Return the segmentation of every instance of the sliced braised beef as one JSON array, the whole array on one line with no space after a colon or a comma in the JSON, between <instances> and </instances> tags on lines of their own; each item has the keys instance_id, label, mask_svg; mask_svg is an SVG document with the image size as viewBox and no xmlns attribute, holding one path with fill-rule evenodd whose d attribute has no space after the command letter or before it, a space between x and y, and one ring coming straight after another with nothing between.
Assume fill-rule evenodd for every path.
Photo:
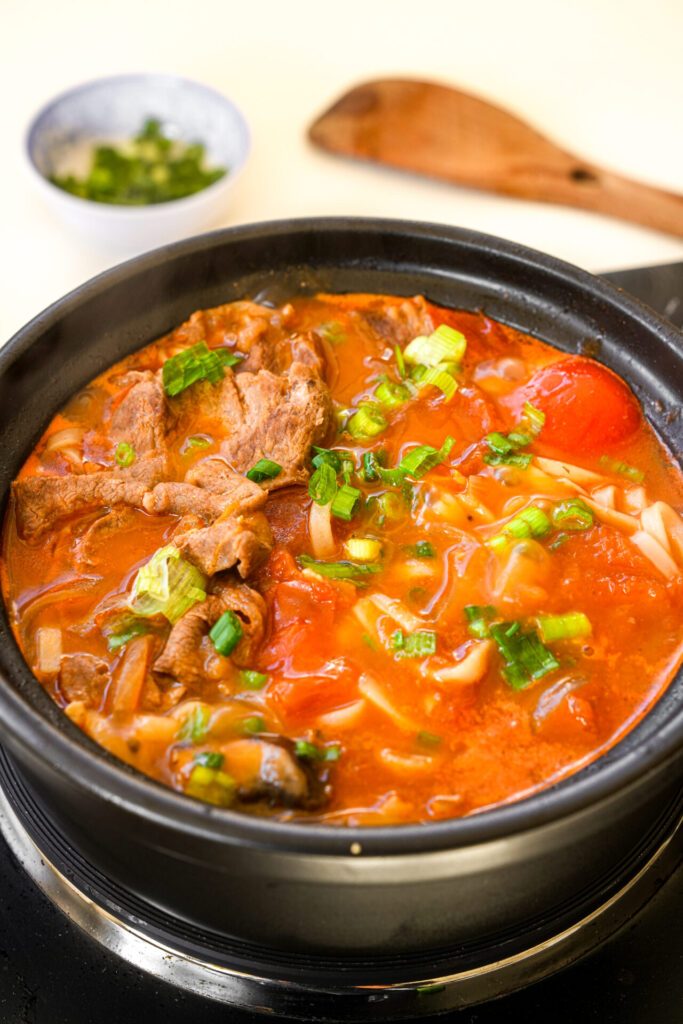
<instances>
[{"instance_id":1,"label":"sliced braised beef","mask_svg":"<svg viewBox=\"0 0 683 1024\"><path fill-rule=\"evenodd\" d=\"M143 497L149 492L145 483L131 478L117 471L63 476L33 476L16 481L13 485L13 491L17 506L17 516L22 534L27 537L37 536L55 524L56 520L79 510L90 507L111 507L121 504L143 507Z\"/></svg>"},{"instance_id":2,"label":"sliced braised beef","mask_svg":"<svg viewBox=\"0 0 683 1024\"><path fill-rule=\"evenodd\" d=\"M273 546L273 536L266 516L259 512L226 517L207 527L174 536L174 543L182 555L208 576L235 567L241 577L245 578L266 559Z\"/></svg>"},{"instance_id":3,"label":"sliced braised beef","mask_svg":"<svg viewBox=\"0 0 683 1024\"><path fill-rule=\"evenodd\" d=\"M62 656L59 674L59 689L63 697L70 703L74 701L81 701L88 707L95 708L100 706L107 686L111 678L107 664L101 659L91 654L85 653L79 653Z\"/></svg>"},{"instance_id":4,"label":"sliced braised beef","mask_svg":"<svg viewBox=\"0 0 683 1024\"><path fill-rule=\"evenodd\" d=\"M151 455L162 459L166 456L169 413L162 384L157 375L149 371L131 371L118 381L124 387L131 385L130 389L116 407L112 414L109 426L109 435L115 446L122 441L130 445L137 461Z\"/></svg>"},{"instance_id":5,"label":"sliced braised beef","mask_svg":"<svg viewBox=\"0 0 683 1024\"><path fill-rule=\"evenodd\" d=\"M251 510L262 507L267 499L267 495L260 485L233 471L224 459L218 458L208 458L196 464L186 475L185 482L220 494L226 498L225 512Z\"/></svg>"},{"instance_id":6,"label":"sliced braised beef","mask_svg":"<svg viewBox=\"0 0 683 1024\"><path fill-rule=\"evenodd\" d=\"M193 606L178 620L172 628L163 651L154 664L155 672L173 677L186 686L200 685L207 677L205 663L210 651L204 642L211 628L227 610L232 610L239 617L243 632L243 636L231 654L232 660L238 665L247 667L252 663L255 654L265 635L266 605L260 594L243 584L221 584L215 593L209 594L204 601Z\"/></svg>"},{"instance_id":7,"label":"sliced braised beef","mask_svg":"<svg viewBox=\"0 0 683 1024\"><path fill-rule=\"evenodd\" d=\"M137 522L132 506L120 505L113 508L104 515L98 517L77 540L75 546L75 562L79 567L87 569L96 567L98 559L101 558L101 546L109 536L114 535L132 527Z\"/></svg>"},{"instance_id":8,"label":"sliced braised beef","mask_svg":"<svg viewBox=\"0 0 683 1024\"><path fill-rule=\"evenodd\" d=\"M224 770L234 778L237 784L237 798L246 803L263 800L273 805L306 809L316 809L326 803L326 794L311 765L296 756L294 744L284 737L238 739L223 748L225 756Z\"/></svg>"},{"instance_id":9,"label":"sliced braised beef","mask_svg":"<svg viewBox=\"0 0 683 1024\"><path fill-rule=\"evenodd\" d=\"M311 446L324 440L333 416L332 402L327 387L310 367L295 362L287 373L279 376L266 371L255 374L244 373L227 378L222 383L222 417L229 431L229 437L221 446L221 454L237 472L246 473L261 458L272 460L284 468L272 481L264 481L262 487L272 489L295 483L306 483L309 474L307 464Z\"/></svg>"},{"instance_id":10,"label":"sliced braised beef","mask_svg":"<svg viewBox=\"0 0 683 1024\"><path fill-rule=\"evenodd\" d=\"M418 336L430 334L435 328L425 300L421 295L394 305L378 302L376 308L370 308L361 314L372 330L381 336L391 345L399 344L403 346Z\"/></svg>"},{"instance_id":11,"label":"sliced braised beef","mask_svg":"<svg viewBox=\"0 0 683 1024\"><path fill-rule=\"evenodd\" d=\"M195 515L201 517L204 523L211 523L224 513L228 504L226 496L183 482L165 482L157 485L153 490L146 493L143 500L143 507L148 513L159 514Z\"/></svg>"}]
</instances>

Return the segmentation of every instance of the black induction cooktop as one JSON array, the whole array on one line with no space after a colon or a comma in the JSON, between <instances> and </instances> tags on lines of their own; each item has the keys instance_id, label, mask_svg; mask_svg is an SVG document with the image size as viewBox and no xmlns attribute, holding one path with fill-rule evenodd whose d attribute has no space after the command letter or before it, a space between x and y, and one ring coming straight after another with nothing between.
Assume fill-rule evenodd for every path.
<instances>
[{"instance_id":1,"label":"black induction cooktop","mask_svg":"<svg viewBox=\"0 0 683 1024\"><path fill-rule=\"evenodd\" d=\"M212 1002L150 977L107 951L68 920L28 878L0 836L0 1024L179 1024L190 1021L194 1024L254 1024L268 1019ZM599 949L567 970L503 999L453 1012L437 1019L454 1024L597 1024L675 1024L683 1018L683 864L667 879L643 909ZM683 328L683 263L603 275Z\"/></svg>"}]
</instances>

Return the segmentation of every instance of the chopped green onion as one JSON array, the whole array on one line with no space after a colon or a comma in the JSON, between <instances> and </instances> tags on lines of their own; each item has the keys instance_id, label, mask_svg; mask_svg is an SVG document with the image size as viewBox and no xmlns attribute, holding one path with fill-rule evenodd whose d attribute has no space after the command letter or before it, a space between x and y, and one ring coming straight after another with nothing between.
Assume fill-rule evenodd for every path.
<instances>
[{"instance_id":1,"label":"chopped green onion","mask_svg":"<svg viewBox=\"0 0 683 1024\"><path fill-rule=\"evenodd\" d=\"M553 525L564 530L584 530L590 528L594 522L594 515L592 509L579 497L568 500L555 505L552 511L552 519Z\"/></svg>"},{"instance_id":2,"label":"chopped green onion","mask_svg":"<svg viewBox=\"0 0 683 1024\"><path fill-rule=\"evenodd\" d=\"M362 639L371 650L376 651L377 647L373 639L366 633L362 633Z\"/></svg>"},{"instance_id":3,"label":"chopped green onion","mask_svg":"<svg viewBox=\"0 0 683 1024\"><path fill-rule=\"evenodd\" d=\"M224 366L232 367L238 364L244 360L245 355L241 353L233 351L229 349L221 347L213 350Z\"/></svg>"},{"instance_id":4,"label":"chopped green onion","mask_svg":"<svg viewBox=\"0 0 683 1024\"><path fill-rule=\"evenodd\" d=\"M511 687L516 690L524 688L560 666L554 655L544 646L535 630L523 631L519 628L515 630L511 628L519 623L504 622L490 625L490 633L505 661L503 676Z\"/></svg>"},{"instance_id":5,"label":"chopped green onion","mask_svg":"<svg viewBox=\"0 0 683 1024\"><path fill-rule=\"evenodd\" d=\"M406 658L425 657L436 653L437 635L435 631L418 631L408 634L403 634L400 630L392 634L391 641L392 646L398 658Z\"/></svg>"},{"instance_id":6,"label":"chopped green onion","mask_svg":"<svg viewBox=\"0 0 683 1024\"><path fill-rule=\"evenodd\" d=\"M455 442L453 437L448 435L440 449L427 445L418 446L410 451L401 461L398 468L407 476L411 476L416 479L420 479L430 470L444 461L448 456Z\"/></svg>"},{"instance_id":7,"label":"chopped green onion","mask_svg":"<svg viewBox=\"0 0 683 1024\"><path fill-rule=\"evenodd\" d=\"M221 769L224 761L224 756L222 753L214 751L204 751L194 755L193 761L197 764L213 769L217 770Z\"/></svg>"},{"instance_id":8,"label":"chopped green onion","mask_svg":"<svg viewBox=\"0 0 683 1024\"><path fill-rule=\"evenodd\" d=\"M310 569L323 576L340 579L354 579L355 577L380 572L383 567L377 564L357 564L349 561L329 562L319 561L305 554L298 556L298 561L302 568Z\"/></svg>"},{"instance_id":9,"label":"chopped green onion","mask_svg":"<svg viewBox=\"0 0 683 1024\"><path fill-rule=\"evenodd\" d=\"M312 475L309 481L308 492L313 501L317 504L323 506L329 504L335 496L338 487L337 480L337 474L329 461L324 461L318 467Z\"/></svg>"},{"instance_id":10,"label":"chopped green onion","mask_svg":"<svg viewBox=\"0 0 683 1024\"><path fill-rule=\"evenodd\" d=\"M405 504L395 492L385 492L369 499L366 506L370 523L380 528L384 527L389 522L394 522L403 518L406 513Z\"/></svg>"},{"instance_id":11,"label":"chopped green onion","mask_svg":"<svg viewBox=\"0 0 683 1024\"><path fill-rule=\"evenodd\" d=\"M406 363L424 365L428 367L434 367L441 363L448 361L458 363L462 360L466 349L466 339L461 333L446 325L442 325L429 336L419 336L411 341L408 346L404 349L403 356Z\"/></svg>"},{"instance_id":12,"label":"chopped green onion","mask_svg":"<svg viewBox=\"0 0 683 1024\"><path fill-rule=\"evenodd\" d=\"M197 764L192 770L185 788L185 794L218 806L229 807L234 802L236 790L236 782L231 776L224 772L203 764Z\"/></svg>"},{"instance_id":13,"label":"chopped green onion","mask_svg":"<svg viewBox=\"0 0 683 1024\"><path fill-rule=\"evenodd\" d=\"M134 450L127 442L123 441L117 445L115 452L115 459L119 466L126 468L130 466L134 461L136 457Z\"/></svg>"},{"instance_id":14,"label":"chopped green onion","mask_svg":"<svg viewBox=\"0 0 683 1024\"><path fill-rule=\"evenodd\" d=\"M556 537L548 546L548 551L553 551L557 549L569 539L569 535L565 533L559 533Z\"/></svg>"},{"instance_id":15,"label":"chopped green onion","mask_svg":"<svg viewBox=\"0 0 683 1024\"><path fill-rule=\"evenodd\" d=\"M493 432L487 435L485 439L491 450L483 455L483 461L491 466L505 465L526 468L531 460L531 454L520 453L518 449L529 444L532 439L525 434L514 431L506 436L498 432Z\"/></svg>"},{"instance_id":16,"label":"chopped green onion","mask_svg":"<svg viewBox=\"0 0 683 1024\"><path fill-rule=\"evenodd\" d=\"M241 623L234 611L228 609L221 616L210 630L209 635L217 652L224 656L229 656L239 642L243 635Z\"/></svg>"},{"instance_id":17,"label":"chopped green onion","mask_svg":"<svg viewBox=\"0 0 683 1024\"><path fill-rule=\"evenodd\" d=\"M382 464L386 454L383 450L367 452L363 454L361 475L363 480L370 482L380 479L382 468Z\"/></svg>"},{"instance_id":18,"label":"chopped green onion","mask_svg":"<svg viewBox=\"0 0 683 1024\"><path fill-rule=\"evenodd\" d=\"M413 545L406 546L405 550L416 558L434 558L436 554L434 547L429 541L420 541Z\"/></svg>"},{"instance_id":19,"label":"chopped green onion","mask_svg":"<svg viewBox=\"0 0 683 1024\"><path fill-rule=\"evenodd\" d=\"M394 350L399 374L401 378L405 378L406 374L405 361L403 355L403 353L398 344L394 346Z\"/></svg>"},{"instance_id":20,"label":"chopped green onion","mask_svg":"<svg viewBox=\"0 0 683 1024\"><path fill-rule=\"evenodd\" d=\"M335 761L339 759L340 755L340 750L339 746L335 745L327 747L320 747L310 741L302 740L297 740L295 744L295 754L298 757L321 761Z\"/></svg>"},{"instance_id":21,"label":"chopped green onion","mask_svg":"<svg viewBox=\"0 0 683 1024\"><path fill-rule=\"evenodd\" d=\"M585 614L580 612L574 612L561 615L539 616L537 620L543 642L551 642L557 640L589 636L592 631L591 623Z\"/></svg>"},{"instance_id":22,"label":"chopped green onion","mask_svg":"<svg viewBox=\"0 0 683 1024\"><path fill-rule=\"evenodd\" d=\"M552 525L547 515L537 506L531 505L518 513L506 524L501 533L490 538L487 543L494 551L499 552L505 548L509 542L510 538L519 539L532 537L541 538L551 531Z\"/></svg>"},{"instance_id":23,"label":"chopped green onion","mask_svg":"<svg viewBox=\"0 0 683 1024\"><path fill-rule=\"evenodd\" d=\"M147 622L142 619L137 619L124 616L113 632L108 635L107 640L107 644L109 651L113 651L126 644L136 636L147 634L149 631L149 626Z\"/></svg>"},{"instance_id":24,"label":"chopped green onion","mask_svg":"<svg viewBox=\"0 0 683 1024\"><path fill-rule=\"evenodd\" d=\"M281 473L283 468L280 464L268 459L262 458L246 473L246 477L253 482L259 483L266 479L273 479Z\"/></svg>"},{"instance_id":25,"label":"chopped green onion","mask_svg":"<svg viewBox=\"0 0 683 1024\"><path fill-rule=\"evenodd\" d=\"M546 418L544 413L536 408L530 402L525 401L523 408L523 415L522 422L523 426L532 436L532 438L538 437L545 423Z\"/></svg>"},{"instance_id":26,"label":"chopped green onion","mask_svg":"<svg viewBox=\"0 0 683 1024\"><path fill-rule=\"evenodd\" d=\"M361 491L353 487L345 482L337 491L332 500L331 511L332 515L342 518L346 521L350 521L361 499Z\"/></svg>"},{"instance_id":27,"label":"chopped green onion","mask_svg":"<svg viewBox=\"0 0 683 1024\"><path fill-rule=\"evenodd\" d=\"M346 341L347 337L342 325L337 321L331 321L320 326L318 330L326 341L333 345L340 344Z\"/></svg>"},{"instance_id":28,"label":"chopped green onion","mask_svg":"<svg viewBox=\"0 0 683 1024\"><path fill-rule=\"evenodd\" d=\"M344 469L347 462L351 462L351 469L354 468L352 455L348 451L341 449L326 449L314 445L312 450L316 453L312 459L312 464L317 470L324 462L333 468L336 473L340 473Z\"/></svg>"},{"instance_id":29,"label":"chopped green onion","mask_svg":"<svg viewBox=\"0 0 683 1024\"><path fill-rule=\"evenodd\" d=\"M622 461L612 459L606 455L602 455L600 459L600 464L604 466L607 470L611 472L627 478L637 483L641 483L644 479L645 473L635 468Z\"/></svg>"},{"instance_id":30,"label":"chopped green onion","mask_svg":"<svg viewBox=\"0 0 683 1024\"><path fill-rule=\"evenodd\" d=\"M471 635L478 639L484 639L489 637L489 628L487 623L496 616L496 609L491 605L483 606L469 605L464 608L464 613L468 621L468 629Z\"/></svg>"},{"instance_id":31,"label":"chopped green onion","mask_svg":"<svg viewBox=\"0 0 683 1024\"><path fill-rule=\"evenodd\" d=\"M240 725L240 731L246 734L252 734L265 731L266 727L264 719L259 716L250 716L241 720Z\"/></svg>"},{"instance_id":32,"label":"chopped green onion","mask_svg":"<svg viewBox=\"0 0 683 1024\"><path fill-rule=\"evenodd\" d=\"M197 704L185 719L176 734L176 739L181 740L191 740L192 743L197 744L202 743L206 738L210 717L208 709L203 704Z\"/></svg>"},{"instance_id":33,"label":"chopped green onion","mask_svg":"<svg viewBox=\"0 0 683 1024\"><path fill-rule=\"evenodd\" d=\"M196 449L203 449L210 446L213 443L211 439L201 435L194 435L188 438L183 448L183 454Z\"/></svg>"},{"instance_id":34,"label":"chopped green onion","mask_svg":"<svg viewBox=\"0 0 683 1024\"><path fill-rule=\"evenodd\" d=\"M424 746L432 748L437 747L443 742L442 737L438 735L425 730L420 730L417 735L417 739L418 743Z\"/></svg>"},{"instance_id":35,"label":"chopped green onion","mask_svg":"<svg viewBox=\"0 0 683 1024\"><path fill-rule=\"evenodd\" d=\"M179 551L172 545L168 545L155 553L147 564L139 569L132 586L132 594L129 606L135 613L144 616L163 614L173 625L193 604L206 600L206 577L190 563L181 558Z\"/></svg>"},{"instance_id":36,"label":"chopped green onion","mask_svg":"<svg viewBox=\"0 0 683 1024\"><path fill-rule=\"evenodd\" d=\"M348 421L346 428L354 439L361 440L376 436L385 430L387 426L387 421L378 407L373 405L363 405Z\"/></svg>"},{"instance_id":37,"label":"chopped green onion","mask_svg":"<svg viewBox=\"0 0 683 1024\"><path fill-rule=\"evenodd\" d=\"M240 683L245 687L252 690L261 690L269 680L269 675L252 670L241 670L239 674Z\"/></svg>"},{"instance_id":38,"label":"chopped green onion","mask_svg":"<svg viewBox=\"0 0 683 1024\"><path fill-rule=\"evenodd\" d=\"M377 387L374 393L375 397L380 404L390 409L401 407L411 398L411 393L409 388L405 384L395 383L385 378Z\"/></svg>"},{"instance_id":39,"label":"chopped green onion","mask_svg":"<svg viewBox=\"0 0 683 1024\"><path fill-rule=\"evenodd\" d=\"M440 364L435 367L429 368L421 377L419 383L420 387L430 385L435 387L443 393L449 402L459 386L451 373L446 370L443 364Z\"/></svg>"},{"instance_id":40,"label":"chopped green onion","mask_svg":"<svg viewBox=\"0 0 683 1024\"><path fill-rule=\"evenodd\" d=\"M166 360L162 368L162 381L165 392L169 396L175 396L197 381L207 379L211 383L218 383L225 375L222 360L214 351L210 351L205 341L201 341Z\"/></svg>"},{"instance_id":41,"label":"chopped green onion","mask_svg":"<svg viewBox=\"0 0 683 1024\"><path fill-rule=\"evenodd\" d=\"M428 368L422 364L418 364L410 370L410 379L415 383L420 383L428 371Z\"/></svg>"},{"instance_id":42,"label":"chopped green onion","mask_svg":"<svg viewBox=\"0 0 683 1024\"><path fill-rule=\"evenodd\" d=\"M349 537L346 541L344 546L351 559L357 560L363 562L373 562L380 558L382 549L380 541L372 538Z\"/></svg>"}]
</instances>

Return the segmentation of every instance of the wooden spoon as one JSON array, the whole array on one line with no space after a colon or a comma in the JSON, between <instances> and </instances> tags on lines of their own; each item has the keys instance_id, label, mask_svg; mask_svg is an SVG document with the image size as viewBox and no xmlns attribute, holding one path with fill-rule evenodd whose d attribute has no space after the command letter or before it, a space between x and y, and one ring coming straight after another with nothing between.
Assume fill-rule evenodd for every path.
<instances>
[{"instance_id":1,"label":"wooden spoon","mask_svg":"<svg viewBox=\"0 0 683 1024\"><path fill-rule=\"evenodd\" d=\"M508 112L459 90L429 82L413 80L389 79L363 83L345 94L310 126L309 137L314 143L332 152L387 164L472 187L520 197L575 206L633 221L683 238L683 196L625 178L571 155Z\"/></svg>"}]
</instances>

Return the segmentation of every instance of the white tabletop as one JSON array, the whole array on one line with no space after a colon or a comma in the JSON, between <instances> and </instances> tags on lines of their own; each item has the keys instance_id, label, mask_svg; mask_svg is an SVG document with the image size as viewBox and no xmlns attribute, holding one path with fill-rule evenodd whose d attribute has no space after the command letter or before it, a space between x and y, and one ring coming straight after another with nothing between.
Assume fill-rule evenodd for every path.
<instances>
[{"instance_id":1,"label":"white tabletop","mask_svg":"<svg viewBox=\"0 0 683 1024\"><path fill-rule=\"evenodd\" d=\"M590 213L490 195L340 159L315 150L306 140L307 125L348 87L371 78L393 76L429 78L470 91L505 106L580 157L665 188L683 191L683 76L680 59L683 19L683 0L357 0L333 4L312 0L121 0L104 5L87 0L0 0L0 88L3 144L0 171L2 266L0 294L0 344L53 300L128 255L94 248L68 232L41 204L22 166L25 127L36 109L61 90L98 75L145 70L178 73L204 82L234 98L251 124L253 153L221 226L272 219L314 215L362 215L400 217L458 225L505 237L550 253L595 272L683 260L683 240Z\"/></svg>"}]
</instances>

